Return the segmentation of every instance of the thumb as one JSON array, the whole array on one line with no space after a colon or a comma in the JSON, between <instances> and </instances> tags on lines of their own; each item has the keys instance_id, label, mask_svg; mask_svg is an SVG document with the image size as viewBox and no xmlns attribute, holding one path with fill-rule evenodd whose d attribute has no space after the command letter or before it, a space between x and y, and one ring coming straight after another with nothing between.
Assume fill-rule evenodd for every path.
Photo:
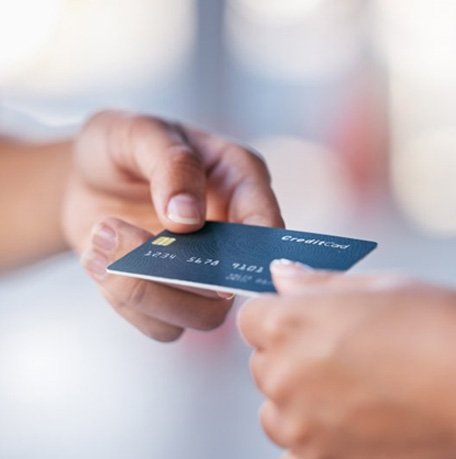
<instances>
[{"instance_id":1,"label":"thumb","mask_svg":"<svg viewBox=\"0 0 456 459\"><path fill-rule=\"evenodd\" d=\"M281 259L272 261L270 268L274 284L279 294L288 294L299 293L307 287L325 283L331 281L336 274L330 271L317 270L307 265L287 259Z\"/></svg>"}]
</instances>

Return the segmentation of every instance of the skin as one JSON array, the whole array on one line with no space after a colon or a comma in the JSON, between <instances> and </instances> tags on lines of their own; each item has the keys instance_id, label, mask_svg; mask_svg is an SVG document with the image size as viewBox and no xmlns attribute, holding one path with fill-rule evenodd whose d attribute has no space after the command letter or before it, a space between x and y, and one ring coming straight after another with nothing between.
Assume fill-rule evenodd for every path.
<instances>
[{"instance_id":1,"label":"skin","mask_svg":"<svg viewBox=\"0 0 456 459\"><path fill-rule=\"evenodd\" d=\"M0 137L0 204L1 214L0 237L0 272L22 265L63 250L67 248L61 225L61 217L62 197L71 162L71 142L65 142L42 145L38 145L7 138Z\"/></svg>"},{"instance_id":2,"label":"skin","mask_svg":"<svg viewBox=\"0 0 456 459\"><path fill-rule=\"evenodd\" d=\"M251 368L255 382L266 398L260 412L261 423L268 436L287 451L283 459L413 459L448 459L456 457L456 362L453 355L456 344L456 291L450 289L390 275L366 276L346 276L314 271L296 264L274 263L272 269L279 296L266 296L250 301L240 310L239 327L246 340L254 349L251 360Z\"/></svg>"},{"instance_id":3,"label":"skin","mask_svg":"<svg viewBox=\"0 0 456 459\"><path fill-rule=\"evenodd\" d=\"M122 112L106 111L91 117L74 140L54 145L33 146L7 140L0 141L0 172L0 196L5 224L2 228L1 248L3 269L19 262L23 263L70 247L81 256L82 265L117 312L148 336L161 341L176 340L186 328L209 330L219 326L224 320L232 304L232 298L201 290L181 289L150 282L106 274L106 266L164 228L180 233L195 231L203 226L206 219L282 227L283 223L265 164L257 155L243 147L207 133L152 117ZM25 253L18 258L17 249L23 244L28 245ZM30 225L30 211L35 218Z\"/></svg>"}]
</instances>

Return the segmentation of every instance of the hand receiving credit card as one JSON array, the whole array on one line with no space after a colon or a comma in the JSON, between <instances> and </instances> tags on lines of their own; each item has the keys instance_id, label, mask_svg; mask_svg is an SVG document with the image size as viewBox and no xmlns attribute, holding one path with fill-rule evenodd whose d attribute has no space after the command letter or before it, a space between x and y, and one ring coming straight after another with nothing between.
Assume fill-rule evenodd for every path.
<instances>
[{"instance_id":1,"label":"hand receiving credit card","mask_svg":"<svg viewBox=\"0 0 456 459\"><path fill-rule=\"evenodd\" d=\"M275 259L287 259L299 262L317 269L340 271L346 271L377 247L377 243L369 241L280 229L219 222L207 222L201 230L187 234L177 234L165 231L152 238L108 267L110 273L160 282L252 296L262 293L275 292L269 268L270 263Z\"/></svg>"}]
</instances>

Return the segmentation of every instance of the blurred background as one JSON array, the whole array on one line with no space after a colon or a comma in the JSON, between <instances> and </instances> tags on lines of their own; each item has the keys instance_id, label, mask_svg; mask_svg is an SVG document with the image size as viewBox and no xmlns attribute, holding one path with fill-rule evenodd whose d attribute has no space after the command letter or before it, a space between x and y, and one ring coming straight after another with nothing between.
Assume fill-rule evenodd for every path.
<instances>
[{"instance_id":1,"label":"blurred background","mask_svg":"<svg viewBox=\"0 0 456 459\"><path fill-rule=\"evenodd\" d=\"M456 3L450 0L107 0L0 0L0 128L2 133L43 140L73 135L86 117L98 109L113 107L148 112L183 121L236 138L261 150L269 164L288 228L378 240L380 248L357 267L356 271L399 270L434 281L456 285L456 26ZM248 350L236 333L234 311L223 328L211 333L189 333L178 343L167 345L151 342L115 315L100 297L73 255L65 254L0 278L0 458L85 458L186 459L278 458L279 452L264 438L256 418L261 400L248 376Z\"/></svg>"}]
</instances>

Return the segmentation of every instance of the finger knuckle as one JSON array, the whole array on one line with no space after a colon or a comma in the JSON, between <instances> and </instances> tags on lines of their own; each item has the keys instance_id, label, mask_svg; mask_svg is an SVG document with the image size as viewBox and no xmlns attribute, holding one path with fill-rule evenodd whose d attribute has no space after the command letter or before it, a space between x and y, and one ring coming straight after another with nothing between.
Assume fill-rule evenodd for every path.
<instances>
[{"instance_id":1,"label":"finger knuckle","mask_svg":"<svg viewBox=\"0 0 456 459\"><path fill-rule=\"evenodd\" d=\"M142 281L134 281L130 288L127 292L125 302L125 306L135 309L141 309L140 307L144 301L148 287L146 282Z\"/></svg>"},{"instance_id":2,"label":"finger knuckle","mask_svg":"<svg viewBox=\"0 0 456 459\"><path fill-rule=\"evenodd\" d=\"M280 430L278 429L278 425L280 425L280 420L278 419L278 415L277 411L274 407L271 402L267 401L262 406L260 410L260 422L264 431L269 438L275 443L280 446L286 448L288 446L281 434Z\"/></svg>"},{"instance_id":3,"label":"finger knuckle","mask_svg":"<svg viewBox=\"0 0 456 459\"><path fill-rule=\"evenodd\" d=\"M262 386L262 390L266 396L272 400L277 401L283 401L288 393L289 385L285 378L281 377L283 376L277 372L270 374L264 378L261 384Z\"/></svg>"},{"instance_id":4,"label":"finger knuckle","mask_svg":"<svg viewBox=\"0 0 456 459\"><path fill-rule=\"evenodd\" d=\"M203 331L209 331L217 328L221 326L225 321L228 313L228 309L215 307L215 308L202 316L199 321L198 328Z\"/></svg>"},{"instance_id":5,"label":"finger knuckle","mask_svg":"<svg viewBox=\"0 0 456 459\"><path fill-rule=\"evenodd\" d=\"M112 229L117 232L118 231L120 231L125 224L123 221L115 217L111 216L107 216L97 220L92 227L92 234L94 234L99 228L104 227L108 227Z\"/></svg>"},{"instance_id":6,"label":"finger knuckle","mask_svg":"<svg viewBox=\"0 0 456 459\"><path fill-rule=\"evenodd\" d=\"M268 176L269 176L269 171L265 161L262 157L255 153L246 149L239 145L235 144L226 144L223 148L223 155L229 157L230 159L243 165L243 167L249 170L253 170L260 171Z\"/></svg>"},{"instance_id":7,"label":"finger knuckle","mask_svg":"<svg viewBox=\"0 0 456 459\"><path fill-rule=\"evenodd\" d=\"M168 158L171 165L172 170L177 170L181 171L183 170L190 173L200 172L202 169L202 162L199 156L189 145L183 144L173 144L168 149Z\"/></svg>"},{"instance_id":8,"label":"finger knuckle","mask_svg":"<svg viewBox=\"0 0 456 459\"><path fill-rule=\"evenodd\" d=\"M292 322L292 318L287 314L278 310L270 312L264 320L263 327L263 332L267 340L272 343L276 343L282 341L286 336L286 332Z\"/></svg>"},{"instance_id":9,"label":"finger knuckle","mask_svg":"<svg viewBox=\"0 0 456 459\"><path fill-rule=\"evenodd\" d=\"M309 436L305 424L298 418L292 417L286 413L283 414L279 405L274 405L270 402L266 402L263 407L260 413L260 417L261 423L266 434L277 444L285 448L294 448L301 445L305 442L307 442Z\"/></svg>"},{"instance_id":10,"label":"finger knuckle","mask_svg":"<svg viewBox=\"0 0 456 459\"><path fill-rule=\"evenodd\" d=\"M305 426L297 419L288 419L281 423L280 435L283 441L292 448L300 444L306 440L307 434Z\"/></svg>"},{"instance_id":11,"label":"finger knuckle","mask_svg":"<svg viewBox=\"0 0 456 459\"><path fill-rule=\"evenodd\" d=\"M245 165L247 169L255 171L258 174L263 177L266 177L270 182L271 176L268 167L264 159L258 155L252 152L247 152L244 158Z\"/></svg>"},{"instance_id":12,"label":"finger knuckle","mask_svg":"<svg viewBox=\"0 0 456 459\"><path fill-rule=\"evenodd\" d=\"M249 151L248 154L247 159L253 167L255 167L269 177L270 176L269 169L266 162L264 158L254 152Z\"/></svg>"},{"instance_id":13,"label":"finger knuckle","mask_svg":"<svg viewBox=\"0 0 456 459\"><path fill-rule=\"evenodd\" d=\"M84 148L87 144L93 145L94 139L103 147L104 143L106 143L109 152L115 146L117 139L123 135L122 123L128 118L125 112L110 110L104 110L96 113L87 120L82 127L80 134L76 139L75 146L75 153L78 155L89 154L93 154L93 148Z\"/></svg>"}]
</instances>

